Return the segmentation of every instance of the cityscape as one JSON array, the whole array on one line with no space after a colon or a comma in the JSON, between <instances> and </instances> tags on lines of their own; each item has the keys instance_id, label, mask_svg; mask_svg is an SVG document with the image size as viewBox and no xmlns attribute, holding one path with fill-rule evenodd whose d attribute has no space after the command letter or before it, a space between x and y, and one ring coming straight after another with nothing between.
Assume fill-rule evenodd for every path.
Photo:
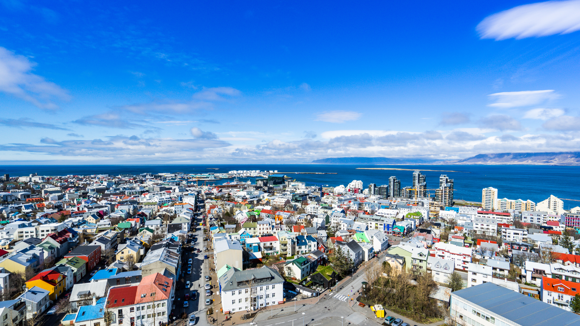
<instances>
[{"instance_id":1,"label":"cityscape","mask_svg":"<svg viewBox=\"0 0 580 326\"><path fill-rule=\"evenodd\" d=\"M0 0L0 326L580 326L580 82L580 0L513 0L476 2L218 1L70 1Z\"/></svg>"}]
</instances>

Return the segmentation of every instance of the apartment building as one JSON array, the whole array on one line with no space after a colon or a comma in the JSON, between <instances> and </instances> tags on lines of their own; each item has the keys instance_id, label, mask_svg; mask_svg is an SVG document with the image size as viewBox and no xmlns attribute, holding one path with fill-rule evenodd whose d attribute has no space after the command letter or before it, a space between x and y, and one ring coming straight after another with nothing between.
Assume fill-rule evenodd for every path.
<instances>
[{"instance_id":1,"label":"apartment building","mask_svg":"<svg viewBox=\"0 0 580 326\"><path fill-rule=\"evenodd\" d=\"M475 217L473 220L473 224L474 232L477 234L482 234L486 235L495 236L497 233L497 223L498 223L495 219L491 218L479 217Z\"/></svg>"},{"instance_id":2,"label":"apartment building","mask_svg":"<svg viewBox=\"0 0 580 326\"><path fill-rule=\"evenodd\" d=\"M507 241L512 242L512 241L519 242L523 242L527 241L528 232L527 229L519 229L511 227L507 228L503 227L501 231L502 239L503 241Z\"/></svg>"},{"instance_id":3,"label":"apartment building","mask_svg":"<svg viewBox=\"0 0 580 326\"><path fill-rule=\"evenodd\" d=\"M432 249L435 251L435 257L448 260L452 260L455 262L454 269L467 270L468 265L472 260L472 249L470 248L461 247L446 243L441 243L441 242L433 245Z\"/></svg>"},{"instance_id":4,"label":"apartment building","mask_svg":"<svg viewBox=\"0 0 580 326\"><path fill-rule=\"evenodd\" d=\"M493 210L497 207L495 207L498 196L498 191L496 188L488 187L489 188L484 188L482 191L482 208L485 210Z\"/></svg>"},{"instance_id":5,"label":"apartment building","mask_svg":"<svg viewBox=\"0 0 580 326\"><path fill-rule=\"evenodd\" d=\"M284 303L283 290L284 279L274 270L269 267L265 266L261 268L242 271L236 268L232 268L220 277L219 281L221 290L220 295L224 313L230 312L233 313L241 311L255 310L266 307L279 304Z\"/></svg>"}]
</instances>

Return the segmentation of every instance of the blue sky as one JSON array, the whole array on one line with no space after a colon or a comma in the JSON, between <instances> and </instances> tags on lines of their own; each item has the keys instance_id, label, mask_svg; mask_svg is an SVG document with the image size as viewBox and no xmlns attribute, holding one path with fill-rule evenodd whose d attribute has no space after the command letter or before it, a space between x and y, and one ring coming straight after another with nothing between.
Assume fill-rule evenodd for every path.
<instances>
[{"instance_id":1,"label":"blue sky","mask_svg":"<svg viewBox=\"0 0 580 326\"><path fill-rule=\"evenodd\" d=\"M309 162L317 158L354 156L462 158L481 153L557 151L575 151L580 147L579 86L580 66L580 1L541 2L505 1L368 2L364 4L336 1L320 2L292 1L218 2L214 1L130 2L32 1L0 0L0 160L5 163L234 163Z\"/></svg>"}]
</instances>

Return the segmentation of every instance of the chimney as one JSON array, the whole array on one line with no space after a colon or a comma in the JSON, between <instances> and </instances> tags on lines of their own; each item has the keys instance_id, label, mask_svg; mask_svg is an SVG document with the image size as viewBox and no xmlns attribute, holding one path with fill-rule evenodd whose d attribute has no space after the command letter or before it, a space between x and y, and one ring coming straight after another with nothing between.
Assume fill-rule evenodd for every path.
<instances>
[{"instance_id":1,"label":"chimney","mask_svg":"<svg viewBox=\"0 0 580 326\"><path fill-rule=\"evenodd\" d=\"M93 294L93 301L92 305L95 306L96 304L96 296L97 295Z\"/></svg>"}]
</instances>

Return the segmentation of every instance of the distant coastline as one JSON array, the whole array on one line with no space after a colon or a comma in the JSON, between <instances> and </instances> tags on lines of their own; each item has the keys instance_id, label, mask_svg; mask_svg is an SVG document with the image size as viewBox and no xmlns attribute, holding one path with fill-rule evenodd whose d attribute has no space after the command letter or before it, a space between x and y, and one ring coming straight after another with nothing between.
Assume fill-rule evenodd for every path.
<instances>
[{"instance_id":1,"label":"distant coastline","mask_svg":"<svg viewBox=\"0 0 580 326\"><path fill-rule=\"evenodd\" d=\"M444 170L440 170L420 169L413 169L395 168L355 168L358 170L385 170L404 171L414 171L418 170L422 171L439 172L447 172L452 173L450 172L458 173L462 173L462 171ZM467 173L469 172L464 172Z\"/></svg>"}]
</instances>

